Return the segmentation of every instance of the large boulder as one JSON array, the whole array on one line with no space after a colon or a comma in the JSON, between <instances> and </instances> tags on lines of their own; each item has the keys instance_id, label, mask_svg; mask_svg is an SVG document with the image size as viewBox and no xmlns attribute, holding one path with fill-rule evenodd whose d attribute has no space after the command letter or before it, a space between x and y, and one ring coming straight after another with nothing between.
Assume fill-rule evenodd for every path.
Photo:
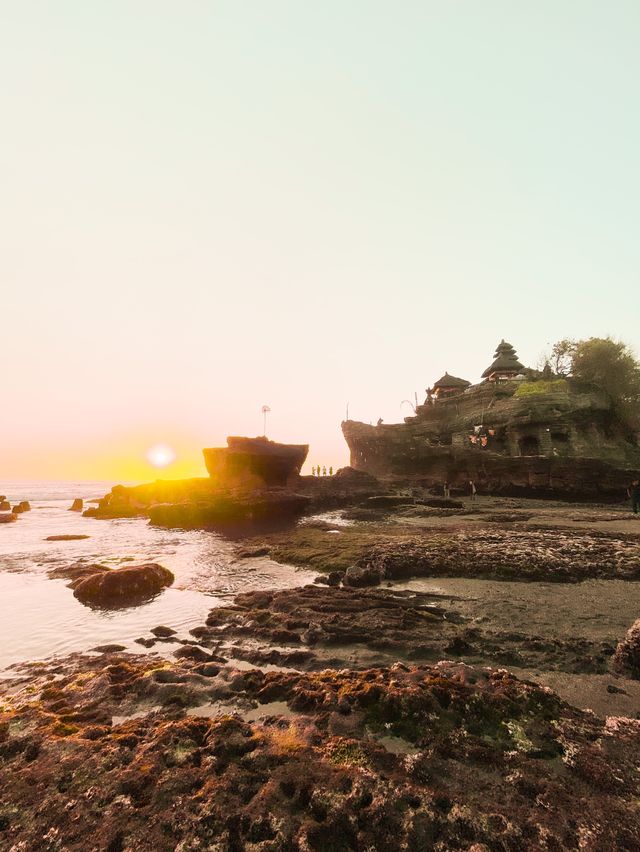
<instances>
[{"instance_id":1,"label":"large boulder","mask_svg":"<svg viewBox=\"0 0 640 852\"><path fill-rule=\"evenodd\" d=\"M356 588L379 585L383 576L382 572L378 568L367 566L350 566L347 570L342 581L344 585Z\"/></svg>"},{"instance_id":2,"label":"large boulder","mask_svg":"<svg viewBox=\"0 0 640 852\"><path fill-rule=\"evenodd\" d=\"M1 498L0 501L0 512L6 511L10 511L11 507L10 503L5 498Z\"/></svg>"},{"instance_id":3,"label":"large boulder","mask_svg":"<svg viewBox=\"0 0 640 852\"><path fill-rule=\"evenodd\" d=\"M640 679L640 619L637 619L629 629L622 641L618 643L612 662L613 669L617 672L633 679Z\"/></svg>"},{"instance_id":4,"label":"large boulder","mask_svg":"<svg viewBox=\"0 0 640 852\"><path fill-rule=\"evenodd\" d=\"M172 584L174 576L170 570L156 563L147 563L139 565L98 572L90 576L83 578L72 584L74 595L83 603L106 607L116 607L136 604L155 596L164 588Z\"/></svg>"},{"instance_id":5,"label":"large boulder","mask_svg":"<svg viewBox=\"0 0 640 852\"><path fill-rule=\"evenodd\" d=\"M17 520L17 514L10 512L0 512L0 523L8 523Z\"/></svg>"},{"instance_id":6,"label":"large boulder","mask_svg":"<svg viewBox=\"0 0 640 852\"><path fill-rule=\"evenodd\" d=\"M83 498L75 498L73 501L71 508L70 506L70 511L76 511L80 512L83 511Z\"/></svg>"},{"instance_id":7,"label":"large boulder","mask_svg":"<svg viewBox=\"0 0 640 852\"><path fill-rule=\"evenodd\" d=\"M351 466L346 466L337 470L334 476L335 479L347 485L359 486L375 486L378 481L373 475L362 470L357 470Z\"/></svg>"}]
</instances>

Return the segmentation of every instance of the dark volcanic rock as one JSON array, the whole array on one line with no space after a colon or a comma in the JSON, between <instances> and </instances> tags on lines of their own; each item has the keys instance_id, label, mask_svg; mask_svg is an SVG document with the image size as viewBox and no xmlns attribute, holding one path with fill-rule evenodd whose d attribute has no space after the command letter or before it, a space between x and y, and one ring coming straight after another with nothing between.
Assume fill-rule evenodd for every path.
<instances>
[{"instance_id":1,"label":"dark volcanic rock","mask_svg":"<svg viewBox=\"0 0 640 852\"><path fill-rule=\"evenodd\" d=\"M90 538L90 536L81 534L62 534L56 535L49 536L44 539L47 541L68 541L81 540Z\"/></svg>"},{"instance_id":2,"label":"dark volcanic rock","mask_svg":"<svg viewBox=\"0 0 640 852\"><path fill-rule=\"evenodd\" d=\"M157 637L161 637L163 638L170 637L176 635L176 631L168 626L160 625L150 630L150 632Z\"/></svg>"},{"instance_id":3,"label":"dark volcanic rock","mask_svg":"<svg viewBox=\"0 0 640 852\"><path fill-rule=\"evenodd\" d=\"M345 575L344 572L338 571L332 571L325 575L320 575L314 579L314 583L335 587L339 586L343 580Z\"/></svg>"},{"instance_id":4,"label":"dark volcanic rock","mask_svg":"<svg viewBox=\"0 0 640 852\"><path fill-rule=\"evenodd\" d=\"M344 585L352 587L359 587L376 586L380 584L382 577L381 571L375 568L370 567L352 566L347 569L343 579Z\"/></svg>"},{"instance_id":5,"label":"dark volcanic rock","mask_svg":"<svg viewBox=\"0 0 640 852\"><path fill-rule=\"evenodd\" d=\"M357 654L359 664L381 664L400 659L430 661L459 657L468 662L583 673L606 674L614 648L610 643L570 637L548 637L507 628L481 627L471 623L458 611L456 597L386 588L330 588L315 585L273 592L255 592L238 595L233 604L211 610L205 626L191 631L203 646L217 649L222 642L225 655L259 664L268 663L312 670L335 666L354 666L354 645L361 646ZM272 651L274 645L293 647L310 644L315 650L311 657L294 662L286 659L287 651ZM266 649L256 654L256 645ZM234 643L231 649L223 645L230 642Z\"/></svg>"},{"instance_id":6,"label":"dark volcanic rock","mask_svg":"<svg viewBox=\"0 0 640 852\"><path fill-rule=\"evenodd\" d=\"M377 569L385 578L397 579L415 576L464 576L526 581L577 582L591 577L635 580L640 578L640 543L634 540L596 534L576 534L561 530L509 530L469 529L444 534L437 532L419 537L410 536L382 539L357 561L358 566Z\"/></svg>"},{"instance_id":7,"label":"dark volcanic rock","mask_svg":"<svg viewBox=\"0 0 640 852\"><path fill-rule=\"evenodd\" d=\"M91 649L91 651L104 654L108 654L123 651L125 650L125 646L118 644L108 644L97 646Z\"/></svg>"},{"instance_id":8,"label":"dark volcanic rock","mask_svg":"<svg viewBox=\"0 0 640 852\"><path fill-rule=\"evenodd\" d=\"M634 679L640 679L640 619L637 619L627 632L623 640L618 643L612 662L613 669L618 672Z\"/></svg>"},{"instance_id":9,"label":"dark volcanic rock","mask_svg":"<svg viewBox=\"0 0 640 852\"><path fill-rule=\"evenodd\" d=\"M235 596L234 605L212 609L206 621L213 638L240 637L249 636L266 644L277 644L283 641L285 631L287 644L308 643L309 631L315 632L314 641L321 641L326 644L374 643L378 640L396 642L400 645L415 642L417 636L433 635L433 626L443 622L445 611L433 605L433 596L401 592L394 593L381 590L329 589L311 585L300 588L280 592L249 592ZM445 633L453 625L444 625Z\"/></svg>"},{"instance_id":10,"label":"dark volcanic rock","mask_svg":"<svg viewBox=\"0 0 640 852\"><path fill-rule=\"evenodd\" d=\"M281 490L275 491L252 492L248 494L233 496L220 496L212 500L177 504L165 504L151 507L148 512L151 523L159 526L184 528L211 527L219 527L223 528L249 524L288 521L303 513L311 501L308 497Z\"/></svg>"},{"instance_id":11,"label":"dark volcanic rock","mask_svg":"<svg viewBox=\"0 0 640 852\"><path fill-rule=\"evenodd\" d=\"M168 569L155 563L148 563L140 565L104 571L73 582L74 595L83 603L109 607L123 606L152 597L174 581L174 576Z\"/></svg>"},{"instance_id":12,"label":"dark volcanic rock","mask_svg":"<svg viewBox=\"0 0 640 852\"><path fill-rule=\"evenodd\" d=\"M378 485L378 480L372 475L362 470L358 470L350 466L346 466L337 470L334 476L335 480L349 485L374 486Z\"/></svg>"},{"instance_id":13,"label":"dark volcanic rock","mask_svg":"<svg viewBox=\"0 0 640 852\"><path fill-rule=\"evenodd\" d=\"M309 674L231 670L185 660L159 668L157 660L115 654L105 658L78 657L54 665L25 670L18 685L1 682L0 728L1 844L6 849L84 851L90 849L153 852L208 849L274 852L303 849L313 852L448 850L558 850L582 848L591 852L640 849L640 823L638 819L640 723L627 719L603 719L571 708L551 692L500 671L448 663ZM206 717L187 716L183 708L205 704ZM249 721L238 698L256 709ZM223 701L218 713L212 701Z\"/></svg>"}]
</instances>

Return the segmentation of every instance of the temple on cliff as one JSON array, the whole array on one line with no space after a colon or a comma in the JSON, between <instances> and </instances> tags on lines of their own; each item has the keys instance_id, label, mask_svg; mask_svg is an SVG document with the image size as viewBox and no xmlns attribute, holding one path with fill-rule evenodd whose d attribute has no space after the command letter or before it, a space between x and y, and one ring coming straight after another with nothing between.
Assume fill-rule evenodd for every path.
<instances>
[{"instance_id":1,"label":"temple on cliff","mask_svg":"<svg viewBox=\"0 0 640 852\"><path fill-rule=\"evenodd\" d=\"M603 390L558 377L548 381L536 370L527 369L519 360L515 348L503 339L496 348L493 359L476 384L446 373L426 390L426 399L404 423L371 425L348 420L341 427L351 454L351 466L380 477L412 479L431 487L446 482L463 486L471 480L488 490L510 492L529 491L593 495L618 493L626 484L631 473L640 469L640 449L637 436L618 418L610 398Z\"/></svg>"}]
</instances>

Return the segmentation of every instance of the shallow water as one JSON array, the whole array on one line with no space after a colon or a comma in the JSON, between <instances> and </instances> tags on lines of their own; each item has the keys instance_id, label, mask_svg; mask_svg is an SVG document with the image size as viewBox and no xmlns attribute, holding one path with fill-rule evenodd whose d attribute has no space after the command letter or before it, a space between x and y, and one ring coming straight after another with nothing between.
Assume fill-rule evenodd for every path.
<instances>
[{"instance_id":1,"label":"shallow water","mask_svg":"<svg viewBox=\"0 0 640 852\"><path fill-rule=\"evenodd\" d=\"M111 483L0 483L0 494L6 494L12 504L27 498L33 509L20 515L15 523L0 524L0 618L3 640L0 646L0 669L16 662L87 650L99 645L115 642L139 653L145 650L133 641L163 623L184 634L189 628L202 624L209 610L239 592L267 588L284 588L311 582L316 572L298 570L261 557L234 561L235 545L215 532L167 530L150 526L145 519L96 520L68 510L75 496L87 500L105 495ZM155 560L174 572L175 584L144 605L111 611L92 609L76 600L65 579L49 579L48 572L53 568L81 563L99 563L111 566ZM46 541L47 535L89 535L77 541ZM163 651L160 643L153 650Z\"/></svg>"}]
</instances>

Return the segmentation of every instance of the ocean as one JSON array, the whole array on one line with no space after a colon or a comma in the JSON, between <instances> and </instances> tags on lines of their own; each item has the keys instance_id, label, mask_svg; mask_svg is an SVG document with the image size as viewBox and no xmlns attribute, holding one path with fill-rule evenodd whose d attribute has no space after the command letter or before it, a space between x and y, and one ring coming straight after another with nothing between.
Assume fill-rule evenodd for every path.
<instances>
[{"instance_id":1,"label":"ocean","mask_svg":"<svg viewBox=\"0 0 640 852\"><path fill-rule=\"evenodd\" d=\"M74 498L81 497L86 503L109 492L113 482L37 482L0 480L0 491L12 504L29 499L32 511L21 514L16 522L0 524L0 619L2 638L0 645L0 671L17 662L42 659L78 651L88 651L99 644L118 643L139 654L145 649L134 640L149 635L149 629L164 623L183 634L192 627L203 623L209 610L226 602L240 591L283 588L310 582L316 574L277 563L263 556L235 562L235 544L213 531L160 529L150 526L146 519L97 520L69 510ZM174 572L175 583L152 600L140 606L111 610L89 608L75 599L66 579L50 579L47 572L65 565L99 563L112 567L150 561L158 562ZM48 535L89 535L84 540L49 542Z\"/></svg>"}]
</instances>

